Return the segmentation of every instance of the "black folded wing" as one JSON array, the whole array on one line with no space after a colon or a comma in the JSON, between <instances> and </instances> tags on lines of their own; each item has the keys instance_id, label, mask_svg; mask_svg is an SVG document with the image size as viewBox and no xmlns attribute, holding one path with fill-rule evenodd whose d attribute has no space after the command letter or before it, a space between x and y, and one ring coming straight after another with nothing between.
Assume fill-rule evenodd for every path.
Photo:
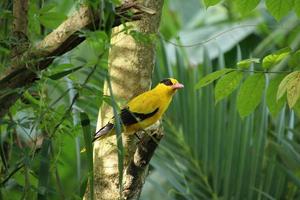
<instances>
[{"instance_id":1,"label":"black folded wing","mask_svg":"<svg viewBox=\"0 0 300 200\"><path fill-rule=\"evenodd\" d=\"M128 126L144 120L153 116L158 112L159 108L157 108L153 111L150 113L141 113L133 112L129 111L128 107L123 109L122 109L120 114L120 118L122 122L125 126Z\"/></svg>"}]
</instances>

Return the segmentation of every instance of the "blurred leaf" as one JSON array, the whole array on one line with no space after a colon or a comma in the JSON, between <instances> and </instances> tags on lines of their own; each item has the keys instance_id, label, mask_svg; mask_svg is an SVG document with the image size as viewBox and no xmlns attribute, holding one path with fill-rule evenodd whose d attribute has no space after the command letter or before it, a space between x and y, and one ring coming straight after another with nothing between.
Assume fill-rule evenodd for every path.
<instances>
[{"instance_id":1,"label":"blurred leaf","mask_svg":"<svg viewBox=\"0 0 300 200\"><path fill-rule=\"evenodd\" d=\"M58 6L57 3L51 2L41 8L39 11L40 14L50 13L48 12L50 11L57 7Z\"/></svg>"},{"instance_id":2,"label":"blurred leaf","mask_svg":"<svg viewBox=\"0 0 300 200\"><path fill-rule=\"evenodd\" d=\"M208 9L203 18L196 23L195 28L180 31L178 36L180 39L180 43L181 43L190 47L185 49L188 56L187 60L194 64L198 64L203 63L204 59L204 48L208 53L208 57L212 60L225 53L231 50L244 40L256 30L255 25L261 22L258 18L251 19L235 22L224 23L224 21L227 17L227 13L226 9L215 6L215 9ZM171 63L175 63L176 58L174 54L176 46L171 44L167 44L167 51L169 59ZM209 25L199 27L198 23L209 23ZM175 39L171 41L178 43ZM213 22L209 21L213 19ZM231 36L234 35L234 38ZM233 62L236 64L236 61Z\"/></svg>"},{"instance_id":3,"label":"blurred leaf","mask_svg":"<svg viewBox=\"0 0 300 200\"><path fill-rule=\"evenodd\" d=\"M173 11L167 6L163 6L162 19L165 19L160 21L160 32L166 40L169 40L177 34L180 29L179 18L178 20L179 16L176 14L178 13Z\"/></svg>"},{"instance_id":4,"label":"blurred leaf","mask_svg":"<svg viewBox=\"0 0 300 200\"><path fill-rule=\"evenodd\" d=\"M60 70L66 70L74 66L73 64L69 63L64 63L62 64L54 65L52 68Z\"/></svg>"},{"instance_id":5,"label":"blurred leaf","mask_svg":"<svg viewBox=\"0 0 300 200\"><path fill-rule=\"evenodd\" d=\"M215 5L219 3L221 1L219 0L204 0L204 2L207 7Z\"/></svg>"},{"instance_id":6,"label":"blurred leaf","mask_svg":"<svg viewBox=\"0 0 300 200\"><path fill-rule=\"evenodd\" d=\"M0 53L4 53L2 54L7 55L10 53L10 50L7 48L0 46Z\"/></svg>"},{"instance_id":7,"label":"blurred leaf","mask_svg":"<svg viewBox=\"0 0 300 200\"><path fill-rule=\"evenodd\" d=\"M300 66L300 50L297 51L291 55L291 56L288 63L289 67L294 68L299 68Z\"/></svg>"},{"instance_id":8,"label":"blurred leaf","mask_svg":"<svg viewBox=\"0 0 300 200\"><path fill-rule=\"evenodd\" d=\"M117 143L118 153L118 162L119 180L119 188L120 196L122 196L123 186L123 178L124 162L123 164L124 158L124 148L122 138L122 129L121 120L118 114L118 106L114 98L113 91L112 89L110 76L107 76L107 81L110 94L112 94L110 97L111 99L115 121L115 131Z\"/></svg>"},{"instance_id":9,"label":"blurred leaf","mask_svg":"<svg viewBox=\"0 0 300 200\"><path fill-rule=\"evenodd\" d=\"M77 66L79 67L75 67L61 72L51 75L50 75L47 77L53 80L57 80L66 76L84 67L82 66Z\"/></svg>"},{"instance_id":10,"label":"blurred leaf","mask_svg":"<svg viewBox=\"0 0 300 200\"><path fill-rule=\"evenodd\" d=\"M81 180L80 192L80 196L83 200L84 195L85 195L88 182L88 178L87 177L83 177L82 182Z\"/></svg>"},{"instance_id":11,"label":"blurred leaf","mask_svg":"<svg viewBox=\"0 0 300 200\"><path fill-rule=\"evenodd\" d=\"M40 35L41 29L39 17L37 13L38 13L38 11L37 4L31 3L29 5L28 19L30 20L28 20L29 30L29 34L34 35Z\"/></svg>"},{"instance_id":12,"label":"blurred leaf","mask_svg":"<svg viewBox=\"0 0 300 200\"><path fill-rule=\"evenodd\" d=\"M243 72L238 71L234 71L225 75L220 79L218 81L215 88L215 95L216 103L223 99L232 93L238 86L243 77Z\"/></svg>"},{"instance_id":13,"label":"blurred leaf","mask_svg":"<svg viewBox=\"0 0 300 200\"><path fill-rule=\"evenodd\" d=\"M253 63L260 63L260 59L258 58L250 58L248 59L242 60L237 63L237 67L243 69L248 69L251 65Z\"/></svg>"},{"instance_id":14,"label":"blurred leaf","mask_svg":"<svg viewBox=\"0 0 300 200\"><path fill-rule=\"evenodd\" d=\"M0 12L0 19L12 19L13 18L12 11L10 10L1 9Z\"/></svg>"},{"instance_id":15,"label":"blurred leaf","mask_svg":"<svg viewBox=\"0 0 300 200\"><path fill-rule=\"evenodd\" d=\"M285 99L283 98L277 99L276 97L278 89L280 83L284 77L284 75L279 75L274 78L270 80L269 87L268 85L266 96L266 100L268 108L272 116L275 117L279 112L283 106L285 101Z\"/></svg>"},{"instance_id":16,"label":"blurred leaf","mask_svg":"<svg viewBox=\"0 0 300 200\"><path fill-rule=\"evenodd\" d=\"M268 10L275 18L275 19L279 21L279 20L290 12L293 8L294 4L294 0L266 0L266 5Z\"/></svg>"},{"instance_id":17,"label":"blurred leaf","mask_svg":"<svg viewBox=\"0 0 300 200\"><path fill-rule=\"evenodd\" d=\"M248 115L253 112L260 102L265 88L265 75L260 73L258 74L250 75L245 81L242 85L239 91L237 98L237 106L239 113L241 117L244 117Z\"/></svg>"},{"instance_id":18,"label":"blurred leaf","mask_svg":"<svg viewBox=\"0 0 300 200\"><path fill-rule=\"evenodd\" d=\"M295 4L294 9L296 13L298 16L299 18L300 16L300 0L295 0Z\"/></svg>"},{"instance_id":19,"label":"blurred leaf","mask_svg":"<svg viewBox=\"0 0 300 200\"><path fill-rule=\"evenodd\" d=\"M46 27L52 29L56 28L59 25L65 20L67 19L67 16L62 13L58 12L49 12L45 13L42 13L44 14L40 15L39 19L41 23L42 24Z\"/></svg>"},{"instance_id":20,"label":"blurred leaf","mask_svg":"<svg viewBox=\"0 0 300 200\"><path fill-rule=\"evenodd\" d=\"M275 142L271 141L268 142L268 150L278 155L283 164L288 168L292 170L299 170L300 168L300 155L290 144L287 139L280 139L282 142L282 144L279 144Z\"/></svg>"},{"instance_id":21,"label":"blurred leaf","mask_svg":"<svg viewBox=\"0 0 300 200\"><path fill-rule=\"evenodd\" d=\"M238 10L242 15L246 15L250 12L255 8L256 8L256 7L260 1L261 0L234 0L233 2L237 5L238 9Z\"/></svg>"},{"instance_id":22,"label":"blurred leaf","mask_svg":"<svg viewBox=\"0 0 300 200\"><path fill-rule=\"evenodd\" d=\"M279 99L286 93L289 82L297 77L300 71L296 71L294 72L293 72L284 77L284 78L281 82L278 88L277 94L276 99L277 97L277 101Z\"/></svg>"},{"instance_id":23,"label":"blurred leaf","mask_svg":"<svg viewBox=\"0 0 300 200\"><path fill-rule=\"evenodd\" d=\"M51 149L51 140L47 138L46 137L43 141L41 149L40 160L39 174L38 193L38 200L46 200L47 198L47 193L48 193L50 189L49 187L50 171L50 165L51 157L50 159L51 153L50 147Z\"/></svg>"},{"instance_id":24,"label":"blurred leaf","mask_svg":"<svg viewBox=\"0 0 300 200\"><path fill-rule=\"evenodd\" d=\"M205 86L211 83L225 74L230 72L234 70L235 69L225 68L220 70L219 70L209 74L201 79L196 85L195 87L196 89L200 89L200 88Z\"/></svg>"},{"instance_id":25,"label":"blurred leaf","mask_svg":"<svg viewBox=\"0 0 300 200\"><path fill-rule=\"evenodd\" d=\"M40 106L40 101L32 96L30 93L30 92L27 91L23 94L25 99L31 104L35 106Z\"/></svg>"},{"instance_id":26,"label":"blurred leaf","mask_svg":"<svg viewBox=\"0 0 300 200\"><path fill-rule=\"evenodd\" d=\"M296 184L299 189L300 187L300 180L299 175L297 177L297 175L299 172L294 173L292 170L288 169L284 166L280 165L280 166L283 171L284 172L285 172L292 181Z\"/></svg>"},{"instance_id":27,"label":"blurred leaf","mask_svg":"<svg viewBox=\"0 0 300 200\"><path fill-rule=\"evenodd\" d=\"M90 122L89 118L87 114L83 112L80 113L81 124L83 131L85 146L87 156L89 173L89 198L92 200L94 199L94 182L93 165L93 155L92 138L92 134L90 126Z\"/></svg>"},{"instance_id":28,"label":"blurred leaf","mask_svg":"<svg viewBox=\"0 0 300 200\"><path fill-rule=\"evenodd\" d=\"M291 48L287 47L285 48L280 50L275 52L275 53L270 54L263 58L262 64L264 69L269 69L273 67L289 55L291 51Z\"/></svg>"},{"instance_id":29,"label":"blurred leaf","mask_svg":"<svg viewBox=\"0 0 300 200\"><path fill-rule=\"evenodd\" d=\"M300 72L298 72L296 76L288 82L287 87L287 99L289 107L292 108L296 103L300 96Z\"/></svg>"},{"instance_id":30,"label":"blurred leaf","mask_svg":"<svg viewBox=\"0 0 300 200\"><path fill-rule=\"evenodd\" d=\"M93 48L93 51L98 53L98 55L102 54L109 46L108 38L107 34L103 31L88 31L90 32L85 32L86 38L87 38L86 41L89 46Z\"/></svg>"}]
</instances>

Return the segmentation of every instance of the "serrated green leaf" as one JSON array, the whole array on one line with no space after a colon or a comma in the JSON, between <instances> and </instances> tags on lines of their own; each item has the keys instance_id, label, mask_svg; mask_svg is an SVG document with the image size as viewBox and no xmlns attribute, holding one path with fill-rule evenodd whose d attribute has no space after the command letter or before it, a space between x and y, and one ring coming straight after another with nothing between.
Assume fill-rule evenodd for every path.
<instances>
[{"instance_id":1,"label":"serrated green leaf","mask_svg":"<svg viewBox=\"0 0 300 200\"><path fill-rule=\"evenodd\" d=\"M289 11L293 10L294 0L266 0L266 5L268 10L276 20L280 20L283 16L287 15Z\"/></svg>"},{"instance_id":2,"label":"serrated green leaf","mask_svg":"<svg viewBox=\"0 0 300 200\"><path fill-rule=\"evenodd\" d=\"M53 74L47 77L53 80L57 80L66 76L82 68L84 66L77 66L79 67L71 68L71 69L56 73L57 74Z\"/></svg>"},{"instance_id":3,"label":"serrated green leaf","mask_svg":"<svg viewBox=\"0 0 300 200\"><path fill-rule=\"evenodd\" d=\"M225 74L230 72L234 70L235 69L226 68L224 69L222 69L209 74L201 79L197 84L196 83L195 89L200 89L200 88L205 86L211 83L219 78Z\"/></svg>"},{"instance_id":4,"label":"serrated green leaf","mask_svg":"<svg viewBox=\"0 0 300 200\"><path fill-rule=\"evenodd\" d=\"M39 20L41 23L43 25L48 28L53 29L57 27L59 25L66 19L67 19L67 16L62 13L56 12L48 12L41 15L40 14Z\"/></svg>"},{"instance_id":5,"label":"serrated green leaf","mask_svg":"<svg viewBox=\"0 0 300 200\"><path fill-rule=\"evenodd\" d=\"M258 58L250 58L248 59L242 60L237 63L237 67L243 69L248 69L251 65L253 63L260 63L260 59Z\"/></svg>"},{"instance_id":6,"label":"serrated green leaf","mask_svg":"<svg viewBox=\"0 0 300 200\"><path fill-rule=\"evenodd\" d=\"M273 67L285 58L290 54L291 50L289 47L287 47L275 52L275 53L270 54L263 58L262 65L264 69L271 69L269 68Z\"/></svg>"},{"instance_id":7,"label":"serrated green leaf","mask_svg":"<svg viewBox=\"0 0 300 200\"><path fill-rule=\"evenodd\" d=\"M253 112L260 102L265 88L265 78L264 74L258 73L260 74L255 74L248 77L242 85L239 91L237 98L237 106L239 113L241 117L244 117L248 115Z\"/></svg>"},{"instance_id":8,"label":"serrated green leaf","mask_svg":"<svg viewBox=\"0 0 300 200\"><path fill-rule=\"evenodd\" d=\"M276 96L277 100L279 99L286 93L287 89L287 88L289 81L293 80L297 75L299 72L300 71L296 71L294 72L293 72L289 74L286 76L285 77L281 82L278 88L277 94Z\"/></svg>"},{"instance_id":9,"label":"serrated green leaf","mask_svg":"<svg viewBox=\"0 0 300 200\"><path fill-rule=\"evenodd\" d=\"M219 3L221 1L219 0L204 0L204 2L207 7L215 5Z\"/></svg>"},{"instance_id":10,"label":"serrated green leaf","mask_svg":"<svg viewBox=\"0 0 300 200\"><path fill-rule=\"evenodd\" d=\"M300 0L295 0L295 4L294 9L298 17L300 17Z\"/></svg>"},{"instance_id":11,"label":"serrated green leaf","mask_svg":"<svg viewBox=\"0 0 300 200\"><path fill-rule=\"evenodd\" d=\"M218 81L215 88L215 97L216 103L223 99L232 93L238 86L243 77L243 72L238 71L234 71L225 75L220 79Z\"/></svg>"},{"instance_id":12,"label":"serrated green leaf","mask_svg":"<svg viewBox=\"0 0 300 200\"><path fill-rule=\"evenodd\" d=\"M300 72L298 72L296 76L288 82L287 87L287 101L290 108L292 108L296 103L300 96Z\"/></svg>"},{"instance_id":13,"label":"serrated green leaf","mask_svg":"<svg viewBox=\"0 0 300 200\"><path fill-rule=\"evenodd\" d=\"M243 15L245 15L252 11L257 6L260 1L261 0L234 0L234 1L236 4L238 8L238 11Z\"/></svg>"},{"instance_id":14,"label":"serrated green leaf","mask_svg":"<svg viewBox=\"0 0 300 200\"><path fill-rule=\"evenodd\" d=\"M283 106L285 101L285 99L281 98L277 100L276 95L277 95L277 91L280 83L283 79L284 77L284 75L279 75L274 78L275 79L270 80L270 81L266 94L266 102L269 110L272 116L275 117L279 112Z\"/></svg>"},{"instance_id":15,"label":"serrated green leaf","mask_svg":"<svg viewBox=\"0 0 300 200\"><path fill-rule=\"evenodd\" d=\"M291 56L288 62L289 67L293 68L300 67L300 50L297 51L291 55Z\"/></svg>"}]
</instances>

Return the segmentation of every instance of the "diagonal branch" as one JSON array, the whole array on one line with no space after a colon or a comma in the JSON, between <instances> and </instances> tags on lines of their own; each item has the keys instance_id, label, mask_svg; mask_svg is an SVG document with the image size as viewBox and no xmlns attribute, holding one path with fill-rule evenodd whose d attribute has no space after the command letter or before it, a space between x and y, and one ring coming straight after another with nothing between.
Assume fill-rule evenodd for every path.
<instances>
[{"instance_id":1,"label":"diagonal branch","mask_svg":"<svg viewBox=\"0 0 300 200\"><path fill-rule=\"evenodd\" d=\"M7 113L8 109L12 106L22 93L21 89L33 83L37 80L37 72L38 72L48 67L56 57L61 55L73 49L86 39L85 37L79 34L79 31L83 29L95 30L95 24L98 25L100 20L100 13L94 12L87 6L82 5L75 14L70 17L57 28L43 39L39 44L25 52L20 56L12 59L10 67L6 71L0 78L0 119ZM124 21L132 21L141 19L143 13L147 12L147 9L145 9L136 2L127 2L116 8L116 18L114 24L115 27L119 25ZM134 12L131 14L127 11Z\"/></svg>"},{"instance_id":2,"label":"diagonal branch","mask_svg":"<svg viewBox=\"0 0 300 200\"><path fill-rule=\"evenodd\" d=\"M126 170L124 175L125 182L123 190L123 195L124 199L139 199L145 180L147 176L149 163L159 143L163 136L162 128L157 128L157 126L153 126L149 131L149 135L145 135L141 140L136 149L134 155L129 164Z\"/></svg>"}]
</instances>

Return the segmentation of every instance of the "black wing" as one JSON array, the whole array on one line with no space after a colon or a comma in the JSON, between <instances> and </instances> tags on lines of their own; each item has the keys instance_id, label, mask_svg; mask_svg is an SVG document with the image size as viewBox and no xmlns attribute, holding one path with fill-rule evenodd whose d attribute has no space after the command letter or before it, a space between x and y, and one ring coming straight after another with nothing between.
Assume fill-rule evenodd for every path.
<instances>
[{"instance_id":1,"label":"black wing","mask_svg":"<svg viewBox=\"0 0 300 200\"><path fill-rule=\"evenodd\" d=\"M131 112L129 111L128 107L123 109L122 108L120 115L121 120L124 125L127 126L131 125L144 120L151 117L157 113L159 109L160 108L156 108L153 112L144 114L145 113L141 113Z\"/></svg>"},{"instance_id":2,"label":"black wing","mask_svg":"<svg viewBox=\"0 0 300 200\"><path fill-rule=\"evenodd\" d=\"M92 142L93 142L99 138L107 134L114 128L114 124L113 124L109 122L107 124L98 131L95 133L94 138Z\"/></svg>"}]
</instances>

